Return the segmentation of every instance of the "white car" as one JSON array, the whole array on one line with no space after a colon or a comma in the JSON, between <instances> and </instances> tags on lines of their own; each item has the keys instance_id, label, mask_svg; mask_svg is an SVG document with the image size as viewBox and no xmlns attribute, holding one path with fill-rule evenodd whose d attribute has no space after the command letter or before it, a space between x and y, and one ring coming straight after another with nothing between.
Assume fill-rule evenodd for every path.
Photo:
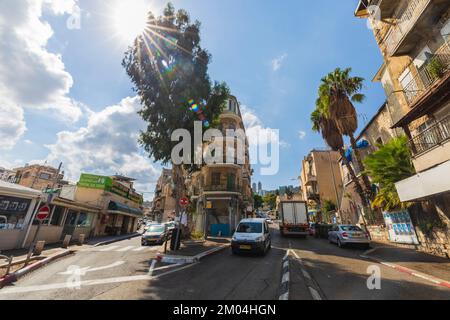
<instances>
[{"instance_id":1,"label":"white car","mask_svg":"<svg viewBox=\"0 0 450 320\"><path fill-rule=\"evenodd\" d=\"M329 242L331 243L335 243L341 248L347 245L352 244L356 244L364 246L367 250L370 246L370 240L368 234L359 227L355 225L334 225L330 230L328 234Z\"/></svg>"},{"instance_id":2,"label":"white car","mask_svg":"<svg viewBox=\"0 0 450 320\"><path fill-rule=\"evenodd\" d=\"M242 252L255 252L264 255L270 250L271 246L271 236L268 224L265 218L253 218L251 219L245 219L240 222L232 238L231 249L232 247L232 253L235 254Z\"/></svg>"}]
</instances>

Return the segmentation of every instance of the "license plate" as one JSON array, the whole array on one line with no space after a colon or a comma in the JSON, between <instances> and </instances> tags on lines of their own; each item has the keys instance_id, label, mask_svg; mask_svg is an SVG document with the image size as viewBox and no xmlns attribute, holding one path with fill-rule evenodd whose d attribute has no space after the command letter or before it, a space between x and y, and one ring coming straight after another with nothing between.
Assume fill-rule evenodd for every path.
<instances>
[{"instance_id":1,"label":"license plate","mask_svg":"<svg viewBox=\"0 0 450 320\"><path fill-rule=\"evenodd\" d=\"M243 250L251 250L252 247L249 245L240 245L239 248Z\"/></svg>"},{"instance_id":2,"label":"license plate","mask_svg":"<svg viewBox=\"0 0 450 320\"><path fill-rule=\"evenodd\" d=\"M353 233L353 236L355 237L359 237L362 235L359 233Z\"/></svg>"}]
</instances>

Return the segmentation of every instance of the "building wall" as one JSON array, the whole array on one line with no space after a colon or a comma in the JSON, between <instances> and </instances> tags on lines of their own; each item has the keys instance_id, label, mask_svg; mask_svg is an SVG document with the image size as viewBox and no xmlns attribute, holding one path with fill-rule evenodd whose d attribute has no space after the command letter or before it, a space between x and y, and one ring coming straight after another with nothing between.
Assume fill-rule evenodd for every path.
<instances>
[{"instance_id":1,"label":"building wall","mask_svg":"<svg viewBox=\"0 0 450 320\"><path fill-rule=\"evenodd\" d=\"M14 169L16 172L16 179L18 184L20 185L38 190L43 190L51 186L55 183L56 186L61 182L63 178L62 174L57 175L58 170L55 168L47 166L33 165ZM49 178L48 179L40 178L47 174Z\"/></svg>"}]
</instances>

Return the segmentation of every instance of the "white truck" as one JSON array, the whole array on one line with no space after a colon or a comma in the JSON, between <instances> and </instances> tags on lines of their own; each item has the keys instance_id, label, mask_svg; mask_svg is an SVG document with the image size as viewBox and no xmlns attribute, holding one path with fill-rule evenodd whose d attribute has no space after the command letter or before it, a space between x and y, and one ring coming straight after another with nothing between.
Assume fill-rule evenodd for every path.
<instances>
[{"instance_id":1,"label":"white truck","mask_svg":"<svg viewBox=\"0 0 450 320\"><path fill-rule=\"evenodd\" d=\"M309 219L307 205L306 201L294 200L282 200L279 204L280 223L279 226L280 232L282 236L299 236L304 238L308 235L309 229Z\"/></svg>"}]
</instances>

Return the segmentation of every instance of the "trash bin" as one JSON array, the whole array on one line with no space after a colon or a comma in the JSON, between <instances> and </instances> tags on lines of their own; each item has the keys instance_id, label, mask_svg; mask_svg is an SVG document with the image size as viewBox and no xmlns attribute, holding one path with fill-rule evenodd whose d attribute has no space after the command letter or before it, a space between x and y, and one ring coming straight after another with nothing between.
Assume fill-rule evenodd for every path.
<instances>
[{"instance_id":1,"label":"trash bin","mask_svg":"<svg viewBox=\"0 0 450 320\"><path fill-rule=\"evenodd\" d=\"M171 237L170 248L171 251L178 250L180 249L181 243L181 239L182 233L180 228L176 228L174 229L173 229ZM178 233L178 237L177 235Z\"/></svg>"}]
</instances>

